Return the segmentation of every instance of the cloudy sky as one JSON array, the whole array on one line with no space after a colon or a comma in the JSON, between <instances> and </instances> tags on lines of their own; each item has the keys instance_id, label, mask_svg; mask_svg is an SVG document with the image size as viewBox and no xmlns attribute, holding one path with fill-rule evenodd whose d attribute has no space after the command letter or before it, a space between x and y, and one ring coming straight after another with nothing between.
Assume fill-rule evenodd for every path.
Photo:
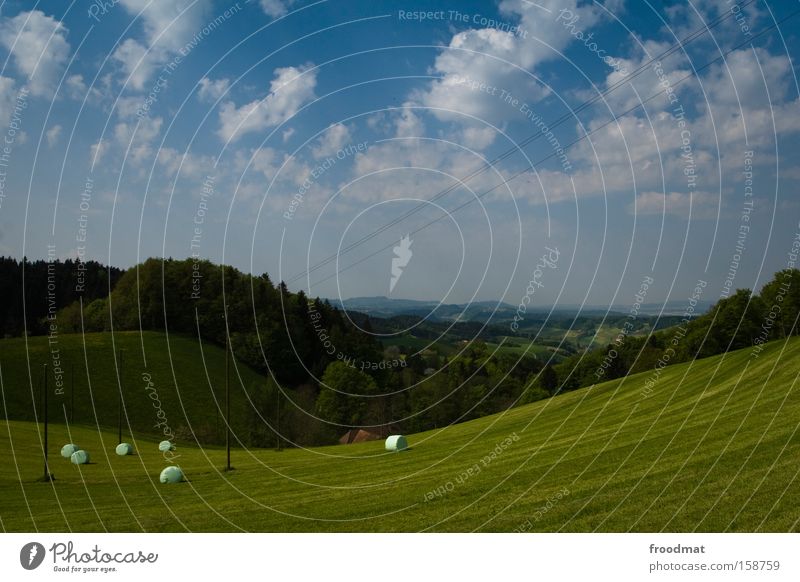
<instances>
[{"instance_id":1,"label":"cloudy sky","mask_svg":"<svg viewBox=\"0 0 800 582\"><path fill-rule=\"evenodd\" d=\"M399 271L390 296L455 302L502 299L516 305L534 278L533 304L631 304L645 277L653 277L646 301L685 300L700 279L709 282L704 299L715 301L728 288L757 288L787 264L800 219L800 106L794 59L798 53L798 3L768 0L661 2L538 0L407 2L251 0L245 2L120 0L59 2L3 2L0 14L0 134L0 254L32 258L81 256L127 268L149 257L202 257L287 281L290 287L326 297L390 295L393 257ZM394 250L408 234L411 252L398 259ZM542 269L542 255L559 257Z\"/></svg>"}]
</instances>

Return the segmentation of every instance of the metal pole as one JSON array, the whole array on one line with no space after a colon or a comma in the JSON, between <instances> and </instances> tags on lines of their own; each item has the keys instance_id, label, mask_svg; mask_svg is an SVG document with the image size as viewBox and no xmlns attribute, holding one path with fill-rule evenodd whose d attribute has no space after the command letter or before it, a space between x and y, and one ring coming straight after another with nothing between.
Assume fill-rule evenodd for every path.
<instances>
[{"instance_id":1,"label":"metal pole","mask_svg":"<svg viewBox=\"0 0 800 582\"><path fill-rule=\"evenodd\" d=\"M225 404L226 410L225 414L226 428L226 441L227 463L226 470L230 471L231 467L230 456L231 456L230 441L230 403L229 380L230 343L227 333L227 324L226 326L226 349L225 372Z\"/></svg>"},{"instance_id":2,"label":"metal pole","mask_svg":"<svg viewBox=\"0 0 800 582\"><path fill-rule=\"evenodd\" d=\"M71 364L71 396L70 419L70 425L74 424L74 402L75 394L74 371L74 364Z\"/></svg>"},{"instance_id":3,"label":"metal pole","mask_svg":"<svg viewBox=\"0 0 800 582\"><path fill-rule=\"evenodd\" d=\"M122 387L122 373L123 351L121 348L119 351L119 390L118 413L118 444L122 444L122 412L123 408Z\"/></svg>"},{"instance_id":4,"label":"metal pole","mask_svg":"<svg viewBox=\"0 0 800 582\"><path fill-rule=\"evenodd\" d=\"M48 365L44 363L43 368L44 377L43 386L43 403L42 401L43 408L42 412L44 423L44 472L43 481L50 481L50 475L48 461L48 382L48 375L47 373Z\"/></svg>"},{"instance_id":5,"label":"metal pole","mask_svg":"<svg viewBox=\"0 0 800 582\"><path fill-rule=\"evenodd\" d=\"M276 445L277 450L280 451L281 449L281 444L280 421L280 389L276 389L276 436L277 440Z\"/></svg>"}]
</instances>

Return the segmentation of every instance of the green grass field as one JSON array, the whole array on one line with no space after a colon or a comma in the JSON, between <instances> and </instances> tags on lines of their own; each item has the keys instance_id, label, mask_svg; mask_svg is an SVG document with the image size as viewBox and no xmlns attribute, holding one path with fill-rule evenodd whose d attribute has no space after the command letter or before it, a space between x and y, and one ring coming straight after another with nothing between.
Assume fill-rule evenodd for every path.
<instances>
[{"instance_id":1,"label":"green grass field","mask_svg":"<svg viewBox=\"0 0 800 582\"><path fill-rule=\"evenodd\" d=\"M125 403L125 425L139 436L158 436L156 409L153 398L157 396L169 427L174 431L190 432L188 426L212 442L218 433L224 439L224 428L217 420L217 412L223 405L225 378L225 350L212 344L201 344L194 338L178 335L167 336L157 332L116 332L67 335L59 335L57 345L63 371L63 395L57 396L54 375L49 375L50 421L63 423L69 418L74 384L74 424L115 427L118 421L119 383L115 355L123 349L121 382ZM5 386L4 419L35 420L34 407L39 410L44 362L53 365L46 336L0 340L0 365ZM232 424L239 431L248 423L248 392L258 383L264 384L264 377L237 361L230 369Z\"/></svg>"},{"instance_id":2,"label":"green grass field","mask_svg":"<svg viewBox=\"0 0 800 582\"><path fill-rule=\"evenodd\" d=\"M112 454L117 435L86 424L72 427L69 435L64 425L51 426L51 466L56 482L36 482L42 471L38 425L23 421L0 422L0 447L6 452L0 475L0 520L4 531L516 531L797 531L800 514L800 397L796 384L800 337L787 342L773 341L757 359L742 351L665 369L649 397L641 395L647 373L613 381L445 429L409 436L411 451L385 454L382 442L302 450L233 450L234 472L224 474L224 450L178 443L179 462L189 481L169 486L157 482L164 464L151 433L133 433L137 456L120 458ZM72 440L92 452L93 464L77 467L57 456L61 444ZM183 379L197 363L190 359L175 371ZM5 391L15 389L4 367Z\"/></svg>"}]
</instances>

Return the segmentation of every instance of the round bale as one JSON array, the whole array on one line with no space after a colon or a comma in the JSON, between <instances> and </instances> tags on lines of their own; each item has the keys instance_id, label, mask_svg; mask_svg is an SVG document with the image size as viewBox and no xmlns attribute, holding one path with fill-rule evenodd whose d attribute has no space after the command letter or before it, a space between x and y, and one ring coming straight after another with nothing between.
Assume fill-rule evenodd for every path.
<instances>
[{"instance_id":1,"label":"round bale","mask_svg":"<svg viewBox=\"0 0 800 582\"><path fill-rule=\"evenodd\" d=\"M88 452L84 450L77 450L71 455L70 459L71 463L78 465L85 464L89 463L90 459Z\"/></svg>"},{"instance_id":2,"label":"round bale","mask_svg":"<svg viewBox=\"0 0 800 582\"><path fill-rule=\"evenodd\" d=\"M177 466L169 466L162 470L160 477L160 483L177 483L183 481L183 474L181 469Z\"/></svg>"},{"instance_id":3,"label":"round bale","mask_svg":"<svg viewBox=\"0 0 800 582\"><path fill-rule=\"evenodd\" d=\"M115 450L117 455L121 456L125 456L133 454L133 448L131 444L125 442L118 444Z\"/></svg>"},{"instance_id":4,"label":"round bale","mask_svg":"<svg viewBox=\"0 0 800 582\"><path fill-rule=\"evenodd\" d=\"M158 447L161 452L166 452L175 450L175 447L172 442L168 440L164 440L159 443Z\"/></svg>"},{"instance_id":5,"label":"round bale","mask_svg":"<svg viewBox=\"0 0 800 582\"><path fill-rule=\"evenodd\" d=\"M385 449L388 451L402 451L408 449L408 444L406 438L402 435L391 435L386 439L385 444Z\"/></svg>"},{"instance_id":6,"label":"round bale","mask_svg":"<svg viewBox=\"0 0 800 582\"><path fill-rule=\"evenodd\" d=\"M72 443L68 443L61 448L61 456L67 459L69 459L76 451L80 450L80 447Z\"/></svg>"}]
</instances>

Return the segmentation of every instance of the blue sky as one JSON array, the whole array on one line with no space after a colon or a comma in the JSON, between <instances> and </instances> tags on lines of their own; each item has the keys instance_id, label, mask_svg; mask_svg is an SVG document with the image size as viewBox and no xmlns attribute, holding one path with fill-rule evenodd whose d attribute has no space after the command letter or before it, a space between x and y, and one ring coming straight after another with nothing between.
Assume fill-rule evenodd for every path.
<instances>
[{"instance_id":1,"label":"blue sky","mask_svg":"<svg viewBox=\"0 0 800 582\"><path fill-rule=\"evenodd\" d=\"M798 147L800 115L795 64L799 15L758 36L799 7L789 2L600 2L504 0L500 2L212 1L100 0L96 2L4 2L0 10L0 125L7 147L0 192L0 254L43 258L52 244L58 257L81 256L126 268L150 256L207 258L288 281L290 287L326 297L389 295L393 248L410 233L412 254L390 296L456 302L499 299L518 304L547 249L558 250L558 263L539 275L533 304L632 304L644 277L654 277L646 301L685 300L700 279L709 282L704 299L714 301L729 288L757 288L787 263L800 218ZM651 60L699 29L724 17L713 29L654 65ZM486 163L511 150L515 152L475 175ZM339 255L305 276L305 269Z\"/></svg>"}]
</instances>

